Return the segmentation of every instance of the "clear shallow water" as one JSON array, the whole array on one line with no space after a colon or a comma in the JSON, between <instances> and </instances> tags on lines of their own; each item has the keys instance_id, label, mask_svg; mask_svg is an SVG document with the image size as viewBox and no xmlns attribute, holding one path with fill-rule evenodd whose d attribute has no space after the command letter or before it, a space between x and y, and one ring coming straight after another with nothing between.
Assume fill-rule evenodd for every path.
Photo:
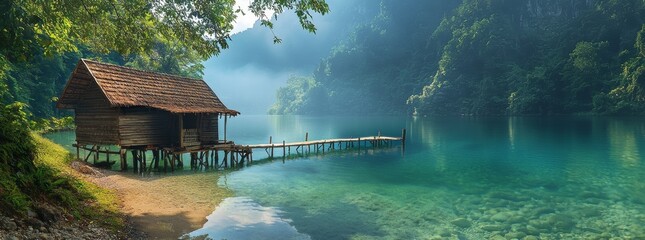
<instances>
[{"instance_id":1,"label":"clear shallow water","mask_svg":"<svg viewBox=\"0 0 645 240\"><path fill-rule=\"evenodd\" d=\"M414 118L378 117L286 117L242 116L229 121L229 137L240 143L266 142L271 134L275 142L283 139L290 141L302 140L308 130L311 139L373 135L380 129L384 135L399 136L403 126L409 130L405 156L396 147L377 150L338 151L330 154L305 156L283 162L279 159L231 172L218 183L233 190L238 197L245 197L262 206L279 210L278 217L285 219L300 233L315 239L429 239L442 237L452 239L487 239L497 235L509 238L522 238L528 235L549 239L589 239L615 236L629 238L645 237L645 121L641 119L575 118ZM210 230L202 229L216 239L223 235L216 229ZM214 215L235 215L238 210L218 211ZM245 239L244 235L225 235L229 239Z\"/></svg>"},{"instance_id":2,"label":"clear shallow water","mask_svg":"<svg viewBox=\"0 0 645 240\"><path fill-rule=\"evenodd\" d=\"M645 119L577 118L448 118L243 116L229 120L228 138L243 144L268 142L268 136L273 136L274 142L303 140L308 130L310 139L374 135L380 129L383 135L398 136L404 126L409 131L405 155L397 147L377 149L345 150L322 155L310 155L284 161L280 159L258 161L252 166L231 172L220 179L218 184L234 191L236 198L226 200L210 217L204 228L196 231L193 235L209 234L213 239L261 239L262 233L270 233L265 239L288 238L337 239L484 239L496 237L523 238L529 235L547 239L603 239L614 237L629 239L645 239ZM235 221L221 221L216 219L231 218L255 220L259 215L273 218L258 228ZM253 154L256 160L264 153L260 151Z\"/></svg>"}]
</instances>

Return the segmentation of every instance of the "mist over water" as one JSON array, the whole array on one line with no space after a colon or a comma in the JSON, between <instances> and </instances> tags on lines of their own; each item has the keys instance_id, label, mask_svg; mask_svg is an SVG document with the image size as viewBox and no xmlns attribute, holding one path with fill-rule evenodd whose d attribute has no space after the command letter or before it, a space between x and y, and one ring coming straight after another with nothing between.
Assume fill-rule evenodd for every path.
<instances>
[{"instance_id":1,"label":"mist over water","mask_svg":"<svg viewBox=\"0 0 645 240\"><path fill-rule=\"evenodd\" d=\"M364 14L357 9L363 1L349 1L334 0L327 1L331 9L330 13L323 16L314 13L313 20L317 29L315 35L302 29L295 14L290 12L279 15L273 30L276 36L282 39L282 43L274 44L272 31L256 22L253 28L243 31L232 36L229 49L224 49L220 54L204 62L205 69L203 79L210 85L227 107L237 110L245 114L265 114L270 106L275 100L275 94L277 89L285 84L288 78L293 75L310 76L320 62L340 40L346 36L348 32L355 23L362 21Z\"/></svg>"}]
</instances>

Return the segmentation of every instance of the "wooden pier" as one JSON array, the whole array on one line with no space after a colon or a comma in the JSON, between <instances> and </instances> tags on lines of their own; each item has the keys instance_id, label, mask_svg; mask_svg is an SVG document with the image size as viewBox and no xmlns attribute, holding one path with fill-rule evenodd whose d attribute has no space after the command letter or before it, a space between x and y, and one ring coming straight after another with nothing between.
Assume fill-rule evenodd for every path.
<instances>
[{"instance_id":1,"label":"wooden pier","mask_svg":"<svg viewBox=\"0 0 645 240\"><path fill-rule=\"evenodd\" d=\"M375 136L370 136L355 138L346 138L315 140L308 140L308 133L305 134L305 141L299 142L288 142L284 141L276 143L269 136L269 142L262 144L238 145L231 141L221 142L217 144L192 148L155 147L123 148L117 151L111 150L107 147L103 147L96 145L89 146L74 144L77 150L77 156L80 160L80 148L89 152L83 159L87 162L92 156L95 165L98 161L100 154L106 154L106 162L101 162L109 166L117 162L110 163L110 155L117 155L120 162L120 170L125 171L128 167L128 150L131 154L133 172L139 173L148 173L154 170L166 172L173 171L178 167L183 167L184 163L183 154L190 154L190 167L194 170L231 168L253 162L253 150L263 149L269 158L281 157L285 158L293 154L323 154L330 151L354 148L355 149L381 147L390 147L399 142L403 151L405 148L406 132L404 128L400 137L381 136L380 132ZM148 160L147 151L152 151L152 158Z\"/></svg>"}]
</instances>

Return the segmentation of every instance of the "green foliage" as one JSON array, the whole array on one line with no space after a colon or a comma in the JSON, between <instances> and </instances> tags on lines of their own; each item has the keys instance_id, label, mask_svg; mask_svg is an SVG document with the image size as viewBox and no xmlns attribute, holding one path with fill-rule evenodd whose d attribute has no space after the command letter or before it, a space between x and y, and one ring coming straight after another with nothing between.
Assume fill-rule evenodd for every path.
<instances>
[{"instance_id":1,"label":"green foliage","mask_svg":"<svg viewBox=\"0 0 645 240\"><path fill-rule=\"evenodd\" d=\"M357 27L353 34L335 48L314 73L315 81L319 84L325 104L342 107L319 108L326 113L352 114L413 112L419 114L450 115L544 115L567 114L643 114L642 66L645 53L645 34L640 34L645 16L645 2L641 0L555 1L533 1L529 0L507 1L474 0L454 1L417 1L407 4L383 0L372 20ZM305 109L294 104L291 109ZM303 113L299 110L283 112Z\"/></svg>"},{"instance_id":2,"label":"green foliage","mask_svg":"<svg viewBox=\"0 0 645 240\"><path fill-rule=\"evenodd\" d=\"M34 172L36 167L33 162L36 147L29 133L27 114L24 110L24 104L17 103L0 107L0 206L9 213L16 213L25 211L29 205L29 197L21 191L28 190L31 180L30 173Z\"/></svg>"},{"instance_id":3,"label":"green foliage","mask_svg":"<svg viewBox=\"0 0 645 240\"><path fill-rule=\"evenodd\" d=\"M70 116L65 116L67 117L63 117L57 118L58 117L42 118L30 121L30 128L35 131L43 133L60 130L69 130L75 128L74 118Z\"/></svg>"},{"instance_id":4,"label":"green foliage","mask_svg":"<svg viewBox=\"0 0 645 240\"><path fill-rule=\"evenodd\" d=\"M643 24L640 31L638 32L634 46L634 53L632 58L627 60L622 66L623 70L619 77L619 85L606 94L600 94L594 97L594 110L606 114L636 114L640 115L645 114L645 24Z\"/></svg>"},{"instance_id":5,"label":"green foliage","mask_svg":"<svg viewBox=\"0 0 645 240\"><path fill-rule=\"evenodd\" d=\"M420 93L409 97L408 102L419 114L471 114L480 115L503 114L538 114L542 115L598 112L612 112L601 109L621 102L609 100L617 94L628 91L619 89L612 94L605 94L615 88L621 77L620 69L623 64L624 50L633 47L633 38L642 21L645 8L645 2L632 0L622 1L602 1L582 3L566 2L533 2L529 4L525 1L496 1L466 0L458 7L452 16L445 18L434 34L435 38L445 42L438 68L435 75ZM622 113L639 114L637 110L633 108ZM623 103L636 101L633 97Z\"/></svg>"}]
</instances>

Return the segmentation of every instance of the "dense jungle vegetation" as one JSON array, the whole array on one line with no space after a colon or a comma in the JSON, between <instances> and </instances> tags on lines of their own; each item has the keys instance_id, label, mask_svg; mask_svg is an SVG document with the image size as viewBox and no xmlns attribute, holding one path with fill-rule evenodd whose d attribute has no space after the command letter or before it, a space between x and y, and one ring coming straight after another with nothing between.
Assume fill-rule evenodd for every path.
<instances>
[{"instance_id":1,"label":"dense jungle vegetation","mask_svg":"<svg viewBox=\"0 0 645 240\"><path fill-rule=\"evenodd\" d=\"M336 46L310 77L293 77L277 94L277 101L269 112L275 114L379 114L462 115L553 115L568 114L643 115L645 109L645 0L598 0L576 1L552 0L518 0L410 1L403 5L400 1L385 0L370 6L379 10L372 20L358 25L350 36Z\"/></svg>"}]
</instances>

